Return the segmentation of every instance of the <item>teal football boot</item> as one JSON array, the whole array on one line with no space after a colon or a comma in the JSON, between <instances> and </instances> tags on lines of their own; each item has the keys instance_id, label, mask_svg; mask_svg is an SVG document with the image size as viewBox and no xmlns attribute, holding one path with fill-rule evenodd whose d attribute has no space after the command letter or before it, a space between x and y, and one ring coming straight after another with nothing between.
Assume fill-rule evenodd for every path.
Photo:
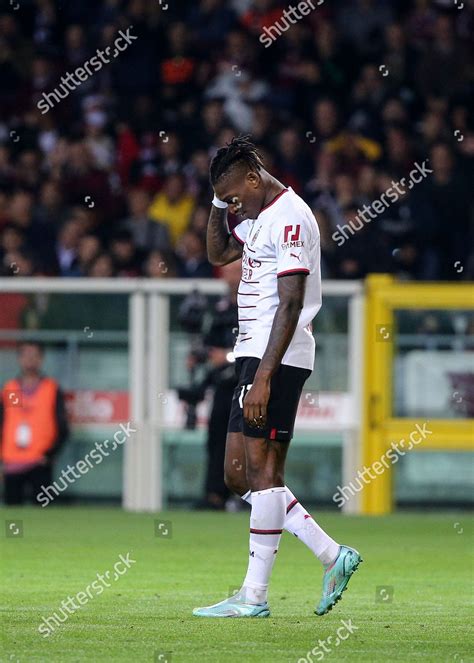
<instances>
[{"instance_id":1,"label":"teal football boot","mask_svg":"<svg viewBox=\"0 0 474 663\"><path fill-rule=\"evenodd\" d=\"M321 601L315 610L315 614L319 615L323 615L330 611L335 604L340 600L343 592L346 588L351 577L363 560L357 551L349 547L341 545L338 556L334 562L326 568L323 579L323 589Z\"/></svg>"},{"instance_id":2,"label":"teal football boot","mask_svg":"<svg viewBox=\"0 0 474 663\"><path fill-rule=\"evenodd\" d=\"M266 617L270 616L270 610L267 602L256 604L246 603L240 591L237 594L219 603L205 607L196 608L192 611L194 616L202 617L221 618L226 617L230 618L249 617Z\"/></svg>"}]
</instances>

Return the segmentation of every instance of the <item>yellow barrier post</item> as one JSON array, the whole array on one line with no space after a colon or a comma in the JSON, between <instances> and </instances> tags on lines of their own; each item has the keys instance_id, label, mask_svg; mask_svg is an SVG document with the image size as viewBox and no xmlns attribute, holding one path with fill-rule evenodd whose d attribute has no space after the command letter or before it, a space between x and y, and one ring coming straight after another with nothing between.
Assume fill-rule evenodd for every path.
<instances>
[{"instance_id":1,"label":"yellow barrier post","mask_svg":"<svg viewBox=\"0 0 474 663\"><path fill-rule=\"evenodd\" d=\"M361 438L363 464L377 476L363 487L361 498L361 507L364 514L381 515L393 511L393 470L391 466L378 473L381 468L381 459L392 443L403 439L408 440L410 434L420 422L411 418L393 418L392 400L394 339L396 331L394 327L394 310L399 309L474 309L474 291L471 283L448 284L444 283L398 283L390 275L370 275L366 280L365 358L363 410ZM430 419L431 434L416 451L432 449L451 450L473 450L473 421L468 419Z\"/></svg>"}]
</instances>

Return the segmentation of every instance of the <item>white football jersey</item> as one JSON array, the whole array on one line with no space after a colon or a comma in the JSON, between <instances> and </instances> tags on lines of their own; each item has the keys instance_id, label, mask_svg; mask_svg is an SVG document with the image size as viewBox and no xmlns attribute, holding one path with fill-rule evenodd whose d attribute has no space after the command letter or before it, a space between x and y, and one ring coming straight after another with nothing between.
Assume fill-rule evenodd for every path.
<instances>
[{"instance_id":1,"label":"white football jersey","mask_svg":"<svg viewBox=\"0 0 474 663\"><path fill-rule=\"evenodd\" d=\"M267 346L273 321L279 302L277 278L288 274L301 273L307 274L304 303L294 335L282 359L282 364L313 370L316 345L312 333L312 321L321 307L320 240L319 229L315 218L308 205L289 187L280 193L270 204L263 208L255 220L247 219L233 229L233 235L243 245L242 274L238 292L239 322L239 332L234 350L235 357L262 357Z\"/></svg>"}]
</instances>

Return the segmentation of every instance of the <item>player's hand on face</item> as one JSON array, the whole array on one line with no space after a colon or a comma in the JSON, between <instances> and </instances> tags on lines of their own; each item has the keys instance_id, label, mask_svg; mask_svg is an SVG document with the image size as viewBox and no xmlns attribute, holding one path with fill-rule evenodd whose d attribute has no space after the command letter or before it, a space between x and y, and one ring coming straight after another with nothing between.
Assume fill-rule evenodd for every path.
<instances>
[{"instance_id":1,"label":"player's hand on face","mask_svg":"<svg viewBox=\"0 0 474 663\"><path fill-rule=\"evenodd\" d=\"M248 425L254 428L262 428L266 425L267 415L267 407L270 396L270 382L266 380L254 380L253 385L247 393L243 401L244 411L243 415L245 420Z\"/></svg>"},{"instance_id":2,"label":"player's hand on face","mask_svg":"<svg viewBox=\"0 0 474 663\"><path fill-rule=\"evenodd\" d=\"M229 211L233 214L238 215L242 208L242 202L239 201L238 197L234 196L229 206Z\"/></svg>"}]
</instances>

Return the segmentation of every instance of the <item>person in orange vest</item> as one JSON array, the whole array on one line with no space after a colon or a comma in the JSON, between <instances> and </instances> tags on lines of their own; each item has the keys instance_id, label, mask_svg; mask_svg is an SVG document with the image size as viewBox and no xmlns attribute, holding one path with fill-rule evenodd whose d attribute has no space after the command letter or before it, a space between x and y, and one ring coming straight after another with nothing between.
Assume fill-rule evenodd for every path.
<instances>
[{"instance_id":1,"label":"person in orange vest","mask_svg":"<svg viewBox=\"0 0 474 663\"><path fill-rule=\"evenodd\" d=\"M3 463L4 485L4 500L7 505L23 504L27 496L34 504L38 504L36 496L40 491L42 485L49 485L52 481L52 460L67 439L69 431L63 394L55 380L41 373L44 356L43 348L39 343L26 341L19 344L18 349L19 377L8 381L3 386L0 407L0 453Z\"/></svg>"}]
</instances>

